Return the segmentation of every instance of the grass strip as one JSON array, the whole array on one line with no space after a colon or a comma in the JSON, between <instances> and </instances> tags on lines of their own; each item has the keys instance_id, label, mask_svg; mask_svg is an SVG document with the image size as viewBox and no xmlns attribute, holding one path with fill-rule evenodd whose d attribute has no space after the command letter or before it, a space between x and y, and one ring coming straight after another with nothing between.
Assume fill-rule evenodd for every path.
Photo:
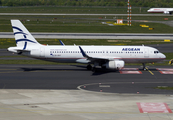
<instances>
[{"instance_id":1,"label":"grass strip","mask_svg":"<svg viewBox=\"0 0 173 120\"><path fill-rule=\"evenodd\" d=\"M50 23L44 24L37 23L33 24L24 24L29 31L32 32L48 32L69 33L173 33L172 28L173 27L160 23L152 23L136 22L132 23L132 27L124 25L122 27L121 25L111 26L103 24L102 25L100 20L100 22L93 23L87 22L89 23L76 23L78 22L69 23L67 22L59 24L53 24L49 22ZM0 32L12 32L11 24L9 23L10 24L0 24ZM145 24L146 25L150 27L145 28L140 26L141 24ZM151 30L148 29L151 28L155 28ZM112 23L114 23L111 21L107 21ZM10 20L8 21L10 22Z\"/></svg>"},{"instance_id":2,"label":"grass strip","mask_svg":"<svg viewBox=\"0 0 173 120\"><path fill-rule=\"evenodd\" d=\"M173 90L173 87L165 86L158 86L153 88L155 89L168 90Z\"/></svg>"},{"instance_id":3,"label":"grass strip","mask_svg":"<svg viewBox=\"0 0 173 120\"><path fill-rule=\"evenodd\" d=\"M3 13L69 13L86 14L127 14L127 7L118 7L102 6L83 6L79 7L75 6L68 7L70 6L27 6L23 7L8 7L0 8L0 12ZM142 13L146 14L149 8L144 7L144 8L142 7L140 11L140 7L132 7L132 10L134 14L144 14Z\"/></svg>"}]
</instances>

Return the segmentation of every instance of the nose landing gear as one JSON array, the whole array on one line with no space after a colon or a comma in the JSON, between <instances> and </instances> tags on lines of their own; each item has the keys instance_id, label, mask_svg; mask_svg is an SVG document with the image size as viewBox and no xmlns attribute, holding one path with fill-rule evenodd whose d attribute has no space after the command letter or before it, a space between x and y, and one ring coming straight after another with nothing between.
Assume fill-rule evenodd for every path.
<instances>
[{"instance_id":1,"label":"nose landing gear","mask_svg":"<svg viewBox=\"0 0 173 120\"><path fill-rule=\"evenodd\" d=\"M146 67L145 63L142 63L143 67L143 70L146 71Z\"/></svg>"}]
</instances>

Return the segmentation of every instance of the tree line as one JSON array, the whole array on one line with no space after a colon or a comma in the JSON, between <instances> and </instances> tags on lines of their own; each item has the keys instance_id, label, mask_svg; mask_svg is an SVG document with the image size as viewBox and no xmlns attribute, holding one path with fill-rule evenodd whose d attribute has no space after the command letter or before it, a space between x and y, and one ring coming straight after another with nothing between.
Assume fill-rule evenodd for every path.
<instances>
[{"instance_id":1,"label":"tree line","mask_svg":"<svg viewBox=\"0 0 173 120\"><path fill-rule=\"evenodd\" d=\"M0 6L36 6L47 5L64 6L127 6L127 4L128 0L0 0ZM133 6L140 7L173 7L173 0L130 0L130 4Z\"/></svg>"}]
</instances>

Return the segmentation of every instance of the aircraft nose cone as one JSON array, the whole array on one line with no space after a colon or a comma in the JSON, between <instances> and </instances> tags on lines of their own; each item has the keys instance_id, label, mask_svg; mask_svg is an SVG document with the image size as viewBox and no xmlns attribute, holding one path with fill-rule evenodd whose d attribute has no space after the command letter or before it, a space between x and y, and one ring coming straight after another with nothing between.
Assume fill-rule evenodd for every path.
<instances>
[{"instance_id":1,"label":"aircraft nose cone","mask_svg":"<svg viewBox=\"0 0 173 120\"><path fill-rule=\"evenodd\" d=\"M162 53L161 58L165 58L164 59L167 57L163 54Z\"/></svg>"}]
</instances>

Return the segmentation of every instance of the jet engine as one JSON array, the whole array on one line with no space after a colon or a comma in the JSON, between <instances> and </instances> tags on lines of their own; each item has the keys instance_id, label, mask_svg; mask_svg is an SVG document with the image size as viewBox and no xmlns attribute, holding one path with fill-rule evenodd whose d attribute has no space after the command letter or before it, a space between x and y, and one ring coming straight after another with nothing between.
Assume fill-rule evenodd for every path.
<instances>
[{"instance_id":1,"label":"jet engine","mask_svg":"<svg viewBox=\"0 0 173 120\"><path fill-rule=\"evenodd\" d=\"M118 61L108 61L105 65L107 69L117 69L118 70L123 68L125 63L123 62L125 61L120 60Z\"/></svg>"},{"instance_id":2,"label":"jet engine","mask_svg":"<svg viewBox=\"0 0 173 120\"><path fill-rule=\"evenodd\" d=\"M170 14L170 12L168 11L164 11L164 14Z\"/></svg>"}]
</instances>

